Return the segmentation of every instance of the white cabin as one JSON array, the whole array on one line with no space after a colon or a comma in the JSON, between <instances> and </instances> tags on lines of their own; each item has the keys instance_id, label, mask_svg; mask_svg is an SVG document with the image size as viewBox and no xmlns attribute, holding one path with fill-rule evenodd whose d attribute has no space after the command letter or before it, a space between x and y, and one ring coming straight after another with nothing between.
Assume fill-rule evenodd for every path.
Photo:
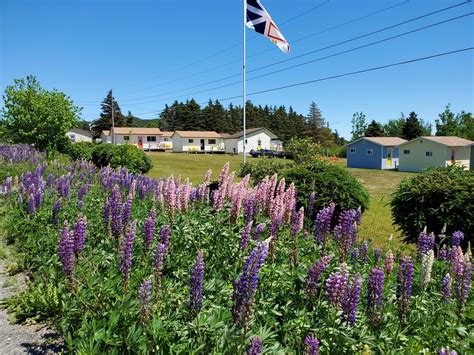
<instances>
[{"instance_id":1,"label":"white cabin","mask_svg":"<svg viewBox=\"0 0 474 355\"><path fill-rule=\"evenodd\" d=\"M222 137L219 133L212 131L175 131L171 138L172 142L172 148L173 152L222 152L225 150L224 141Z\"/></svg>"},{"instance_id":2,"label":"white cabin","mask_svg":"<svg viewBox=\"0 0 474 355\"><path fill-rule=\"evenodd\" d=\"M92 133L88 131L78 128L73 128L69 130L66 134L70 139L72 143L85 142L92 142Z\"/></svg>"},{"instance_id":3,"label":"white cabin","mask_svg":"<svg viewBox=\"0 0 474 355\"><path fill-rule=\"evenodd\" d=\"M281 142L275 134L269 130L265 128L251 128L246 130L246 152L248 153L252 150L270 149L275 150L282 150ZM225 149L227 153L243 153L243 131L230 135L223 134L225 142Z\"/></svg>"}]
</instances>

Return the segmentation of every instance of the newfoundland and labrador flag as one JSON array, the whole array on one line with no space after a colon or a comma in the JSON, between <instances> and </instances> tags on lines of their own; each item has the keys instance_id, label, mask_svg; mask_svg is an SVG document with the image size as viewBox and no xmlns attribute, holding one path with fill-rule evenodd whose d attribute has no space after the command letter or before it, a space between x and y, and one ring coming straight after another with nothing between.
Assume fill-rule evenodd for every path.
<instances>
[{"instance_id":1,"label":"newfoundland and labrador flag","mask_svg":"<svg viewBox=\"0 0 474 355\"><path fill-rule=\"evenodd\" d=\"M257 32L267 37L275 44L285 53L290 53L290 46L272 19L259 0L246 0L246 26L253 29Z\"/></svg>"}]
</instances>

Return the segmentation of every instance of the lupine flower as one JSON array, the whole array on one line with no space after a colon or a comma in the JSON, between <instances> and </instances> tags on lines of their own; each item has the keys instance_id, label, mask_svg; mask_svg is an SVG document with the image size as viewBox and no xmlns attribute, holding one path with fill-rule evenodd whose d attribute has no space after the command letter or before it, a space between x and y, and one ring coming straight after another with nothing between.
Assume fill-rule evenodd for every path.
<instances>
[{"instance_id":1,"label":"lupine flower","mask_svg":"<svg viewBox=\"0 0 474 355\"><path fill-rule=\"evenodd\" d=\"M204 268L204 253L201 249L198 254L194 264L190 271L190 296L189 307L191 311L195 312L199 312L202 306L203 291L202 288Z\"/></svg>"},{"instance_id":2,"label":"lupine flower","mask_svg":"<svg viewBox=\"0 0 474 355\"><path fill-rule=\"evenodd\" d=\"M121 272L124 283L125 289L127 289L129 279L132 265L132 261L133 243L135 237L136 227L137 222L135 219L132 224L128 226L124 237L122 238L122 242L120 250L120 262L119 271Z\"/></svg>"},{"instance_id":3,"label":"lupine flower","mask_svg":"<svg viewBox=\"0 0 474 355\"><path fill-rule=\"evenodd\" d=\"M438 351L438 355L457 355L457 352L454 350L444 349L446 348L442 348Z\"/></svg>"},{"instance_id":4,"label":"lupine flower","mask_svg":"<svg viewBox=\"0 0 474 355\"><path fill-rule=\"evenodd\" d=\"M372 324L377 324L381 318L382 302L382 296L384 276L384 271L380 268L372 268L370 272L368 287L367 302L367 306L366 311L367 317Z\"/></svg>"},{"instance_id":5,"label":"lupine flower","mask_svg":"<svg viewBox=\"0 0 474 355\"><path fill-rule=\"evenodd\" d=\"M312 298L317 298L319 291L319 280L321 275L329 264L333 257L332 254L328 256L324 256L310 267L307 274L306 278L305 289L305 293Z\"/></svg>"},{"instance_id":6,"label":"lupine flower","mask_svg":"<svg viewBox=\"0 0 474 355\"><path fill-rule=\"evenodd\" d=\"M43 197L43 193L41 188L38 188L35 194L35 205L36 209L39 209L42 205Z\"/></svg>"},{"instance_id":7,"label":"lupine flower","mask_svg":"<svg viewBox=\"0 0 474 355\"><path fill-rule=\"evenodd\" d=\"M362 262L365 263L366 263L368 259L367 260L368 248L368 244L366 240L365 241L364 239L359 248L359 254Z\"/></svg>"},{"instance_id":8,"label":"lupine flower","mask_svg":"<svg viewBox=\"0 0 474 355\"><path fill-rule=\"evenodd\" d=\"M146 279L140 287L139 292L140 305L141 307L140 311L142 319L142 321L144 324L148 323L150 315L150 305L151 295L152 285L150 280Z\"/></svg>"},{"instance_id":9,"label":"lupine flower","mask_svg":"<svg viewBox=\"0 0 474 355\"><path fill-rule=\"evenodd\" d=\"M23 198L22 194L18 194L18 204L22 205L24 201L23 202Z\"/></svg>"},{"instance_id":10,"label":"lupine flower","mask_svg":"<svg viewBox=\"0 0 474 355\"><path fill-rule=\"evenodd\" d=\"M314 191L310 194L307 209L307 213L308 217L312 219L313 214L314 210L314 206L315 198L316 195Z\"/></svg>"},{"instance_id":11,"label":"lupine flower","mask_svg":"<svg viewBox=\"0 0 474 355\"><path fill-rule=\"evenodd\" d=\"M326 207L319 211L315 219L314 224L314 234L316 243L320 245L324 248L326 244L327 238L328 233L330 232L331 224L332 217L335 209L335 204L331 203L328 207Z\"/></svg>"},{"instance_id":12,"label":"lupine flower","mask_svg":"<svg viewBox=\"0 0 474 355\"><path fill-rule=\"evenodd\" d=\"M51 220L53 224L57 224L59 220L58 217L61 208L62 202L62 201L63 200L60 199L56 200L53 206L52 212L52 216Z\"/></svg>"},{"instance_id":13,"label":"lupine flower","mask_svg":"<svg viewBox=\"0 0 474 355\"><path fill-rule=\"evenodd\" d=\"M445 301L445 303L449 303L452 291L452 279L449 273L443 278L441 288L443 298Z\"/></svg>"},{"instance_id":14,"label":"lupine flower","mask_svg":"<svg viewBox=\"0 0 474 355\"><path fill-rule=\"evenodd\" d=\"M380 248L375 248L373 249L374 253L375 262L376 266L379 262L381 257L382 251Z\"/></svg>"},{"instance_id":15,"label":"lupine flower","mask_svg":"<svg viewBox=\"0 0 474 355\"><path fill-rule=\"evenodd\" d=\"M35 202L35 198L33 193L30 193L28 201L28 211L30 215L31 215L35 214L36 210Z\"/></svg>"},{"instance_id":16,"label":"lupine flower","mask_svg":"<svg viewBox=\"0 0 474 355\"><path fill-rule=\"evenodd\" d=\"M318 355L318 351L319 345L318 339L316 338L312 335L308 335L305 339L304 344L304 353L310 355Z\"/></svg>"},{"instance_id":17,"label":"lupine flower","mask_svg":"<svg viewBox=\"0 0 474 355\"><path fill-rule=\"evenodd\" d=\"M390 250L389 249L385 255L384 266L385 273L388 275L390 275L393 269L394 257L393 252Z\"/></svg>"},{"instance_id":18,"label":"lupine flower","mask_svg":"<svg viewBox=\"0 0 474 355\"><path fill-rule=\"evenodd\" d=\"M270 240L268 238L267 240L258 244L252 251L250 255L247 259L243 267L243 272L239 278L234 281L234 288L232 297L234 304L232 308L232 314L235 323L241 326L245 325L252 315L253 303L256 291L258 287L260 270L268 254L269 244Z\"/></svg>"},{"instance_id":19,"label":"lupine flower","mask_svg":"<svg viewBox=\"0 0 474 355\"><path fill-rule=\"evenodd\" d=\"M78 257L82 250L83 250L86 236L87 226L87 217L81 214L79 218L74 227L74 254Z\"/></svg>"},{"instance_id":20,"label":"lupine flower","mask_svg":"<svg viewBox=\"0 0 474 355\"><path fill-rule=\"evenodd\" d=\"M237 219L240 213L244 196L244 192L241 186L240 185L234 189L232 194L231 197L231 222L234 223Z\"/></svg>"},{"instance_id":21,"label":"lupine flower","mask_svg":"<svg viewBox=\"0 0 474 355\"><path fill-rule=\"evenodd\" d=\"M295 216L292 227L292 235L295 236L299 233L300 233L303 227L304 217L304 209L302 206Z\"/></svg>"},{"instance_id":22,"label":"lupine flower","mask_svg":"<svg viewBox=\"0 0 474 355\"><path fill-rule=\"evenodd\" d=\"M454 292L458 307L459 314L462 314L470 292L472 280L472 263L467 253L462 260L458 260L460 265L457 268L456 273L454 279Z\"/></svg>"},{"instance_id":23,"label":"lupine flower","mask_svg":"<svg viewBox=\"0 0 474 355\"><path fill-rule=\"evenodd\" d=\"M344 263L340 271L334 272L330 275L326 281L324 292L327 300L332 305L337 309L341 308L344 298L346 291L349 275Z\"/></svg>"},{"instance_id":24,"label":"lupine flower","mask_svg":"<svg viewBox=\"0 0 474 355\"><path fill-rule=\"evenodd\" d=\"M81 202L87 193L88 191L88 186L89 185L85 184L83 185L82 185L78 193L78 198Z\"/></svg>"},{"instance_id":25,"label":"lupine flower","mask_svg":"<svg viewBox=\"0 0 474 355\"><path fill-rule=\"evenodd\" d=\"M161 299L161 280L162 272L164 265L164 263L168 249L166 245L162 243L158 243L158 244L154 252L154 269L156 289L156 290L157 301L158 305Z\"/></svg>"},{"instance_id":26,"label":"lupine flower","mask_svg":"<svg viewBox=\"0 0 474 355\"><path fill-rule=\"evenodd\" d=\"M144 244L146 249L149 249L153 242L154 236L154 231L156 216L156 210L153 208L146 220L144 226Z\"/></svg>"},{"instance_id":27,"label":"lupine flower","mask_svg":"<svg viewBox=\"0 0 474 355\"><path fill-rule=\"evenodd\" d=\"M166 246L166 250L168 250L170 242L170 226L168 225L163 225L160 230L160 243L164 244Z\"/></svg>"},{"instance_id":28,"label":"lupine flower","mask_svg":"<svg viewBox=\"0 0 474 355\"><path fill-rule=\"evenodd\" d=\"M5 183L6 190L6 194L9 195L11 194L12 184L12 177L10 176L8 176Z\"/></svg>"},{"instance_id":29,"label":"lupine flower","mask_svg":"<svg viewBox=\"0 0 474 355\"><path fill-rule=\"evenodd\" d=\"M117 185L113 186L110 201L110 214L112 222L112 233L114 236L117 243L118 239L122 231L122 202L120 191Z\"/></svg>"},{"instance_id":30,"label":"lupine flower","mask_svg":"<svg viewBox=\"0 0 474 355\"><path fill-rule=\"evenodd\" d=\"M266 226L264 223L261 223L257 225L254 231L254 237L253 235L254 240L259 241L260 239L260 237L264 230Z\"/></svg>"},{"instance_id":31,"label":"lupine flower","mask_svg":"<svg viewBox=\"0 0 474 355\"><path fill-rule=\"evenodd\" d=\"M421 274L420 272L421 284L425 287L431 280L431 272L434 260L434 252L433 250L429 250L429 251L422 255L421 260Z\"/></svg>"},{"instance_id":32,"label":"lupine flower","mask_svg":"<svg viewBox=\"0 0 474 355\"><path fill-rule=\"evenodd\" d=\"M63 270L70 279L72 277L73 267L74 240L72 235L69 229L69 225L67 221L65 221L58 243L58 253L62 266Z\"/></svg>"},{"instance_id":33,"label":"lupine flower","mask_svg":"<svg viewBox=\"0 0 474 355\"><path fill-rule=\"evenodd\" d=\"M240 248L243 250L245 250L247 248L251 232L253 223L253 221L250 221L241 232L240 244Z\"/></svg>"},{"instance_id":34,"label":"lupine flower","mask_svg":"<svg viewBox=\"0 0 474 355\"><path fill-rule=\"evenodd\" d=\"M127 199L123 206L122 213L122 225L124 226L128 224L130 220L131 210L133 202L133 198L132 198L131 194L129 194Z\"/></svg>"},{"instance_id":35,"label":"lupine flower","mask_svg":"<svg viewBox=\"0 0 474 355\"><path fill-rule=\"evenodd\" d=\"M260 337L256 336L252 336L251 338L250 336L250 342L249 346L247 350L247 354L250 355L258 355L261 353L262 349L262 341Z\"/></svg>"},{"instance_id":36,"label":"lupine flower","mask_svg":"<svg viewBox=\"0 0 474 355\"><path fill-rule=\"evenodd\" d=\"M166 190L166 201L168 206L168 210L169 218L171 225L174 221L174 211L176 203L176 186L173 175L167 179Z\"/></svg>"},{"instance_id":37,"label":"lupine flower","mask_svg":"<svg viewBox=\"0 0 474 355\"><path fill-rule=\"evenodd\" d=\"M355 217L356 211L354 210L344 210L340 213L338 223L334 229L334 237L336 241L352 236L352 229L355 221Z\"/></svg>"},{"instance_id":38,"label":"lupine flower","mask_svg":"<svg viewBox=\"0 0 474 355\"><path fill-rule=\"evenodd\" d=\"M399 268L397 276L397 288L396 292L397 300L397 307L399 318L401 322L405 322L408 311L408 307L410 302L410 298L412 294L413 270L413 263L412 259L408 256L404 256L400 261Z\"/></svg>"},{"instance_id":39,"label":"lupine flower","mask_svg":"<svg viewBox=\"0 0 474 355\"><path fill-rule=\"evenodd\" d=\"M429 234L428 234L424 231L422 231L418 239L417 247L419 256L421 259L421 256L430 250L434 249L435 243L435 237L433 233Z\"/></svg>"},{"instance_id":40,"label":"lupine flower","mask_svg":"<svg viewBox=\"0 0 474 355\"><path fill-rule=\"evenodd\" d=\"M244 207L244 219L245 223L248 223L253 220L254 215L255 203L255 194L252 192L247 195L247 196Z\"/></svg>"},{"instance_id":41,"label":"lupine flower","mask_svg":"<svg viewBox=\"0 0 474 355\"><path fill-rule=\"evenodd\" d=\"M447 260L448 258L448 251L446 247L446 245L442 245L444 246L439 250L438 255L438 260Z\"/></svg>"},{"instance_id":42,"label":"lupine flower","mask_svg":"<svg viewBox=\"0 0 474 355\"><path fill-rule=\"evenodd\" d=\"M342 307L342 320L350 326L352 327L355 325L357 308L359 301L362 282L362 277L359 273L349 280L343 300Z\"/></svg>"},{"instance_id":43,"label":"lupine flower","mask_svg":"<svg viewBox=\"0 0 474 355\"><path fill-rule=\"evenodd\" d=\"M456 231L452 234L451 239L451 245L454 246L460 246L462 241L464 238L464 233L460 231Z\"/></svg>"}]
</instances>

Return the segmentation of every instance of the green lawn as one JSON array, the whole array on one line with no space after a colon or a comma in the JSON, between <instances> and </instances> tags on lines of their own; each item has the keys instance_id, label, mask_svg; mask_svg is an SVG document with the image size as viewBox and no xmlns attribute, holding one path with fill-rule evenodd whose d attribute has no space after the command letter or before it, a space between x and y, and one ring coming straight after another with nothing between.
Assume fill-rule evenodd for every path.
<instances>
[{"instance_id":1,"label":"green lawn","mask_svg":"<svg viewBox=\"0 0 474 355\"><path fill-rule=\"evenodd\" d=\"M403 243L391 222L391 215L389 207L390 196L402 179L413 174L394 171L385 171L379 170L346 168L349 172L359 180L369 191L371 198L370 206L363 217L360 232L361 238L371 239L379 246L385 246L390 234L394 235L392 243L398 249L413 248ZM202 182L207 169L212 169L214 180L218 175L220 170L226 162L230 162L230 169L237 172L242 161L242 156L220 155L214 155L208 154L204 155L173 153L153 153L148 153L153 161L154 167L148 175L157 178L173 174L176 176L180 175L184 178L189 177L191 182L195 184ZM342 158L336 164L346 167L346 161ZM254 158L248 158L251 162Z\"/></svg>"}]
</instances>

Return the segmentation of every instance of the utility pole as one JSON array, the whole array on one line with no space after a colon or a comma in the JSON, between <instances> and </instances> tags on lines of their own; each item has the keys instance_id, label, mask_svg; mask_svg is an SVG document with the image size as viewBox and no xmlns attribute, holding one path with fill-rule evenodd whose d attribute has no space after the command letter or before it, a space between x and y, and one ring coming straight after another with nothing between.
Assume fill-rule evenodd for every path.
<instances>
[{"instance_id":1,"label":"utility pole","mask_svg":"<svg viewBox=\"0 0 474 355\"><path fill-rule=\"evenodd\" d=\"M114 102L112 90L111 88L111 101L110 106L111 104L111 111L112 129L112 144L115 145L115 140L114 123L114 109L113 100Z\"/></svg>"}]
</instances>

